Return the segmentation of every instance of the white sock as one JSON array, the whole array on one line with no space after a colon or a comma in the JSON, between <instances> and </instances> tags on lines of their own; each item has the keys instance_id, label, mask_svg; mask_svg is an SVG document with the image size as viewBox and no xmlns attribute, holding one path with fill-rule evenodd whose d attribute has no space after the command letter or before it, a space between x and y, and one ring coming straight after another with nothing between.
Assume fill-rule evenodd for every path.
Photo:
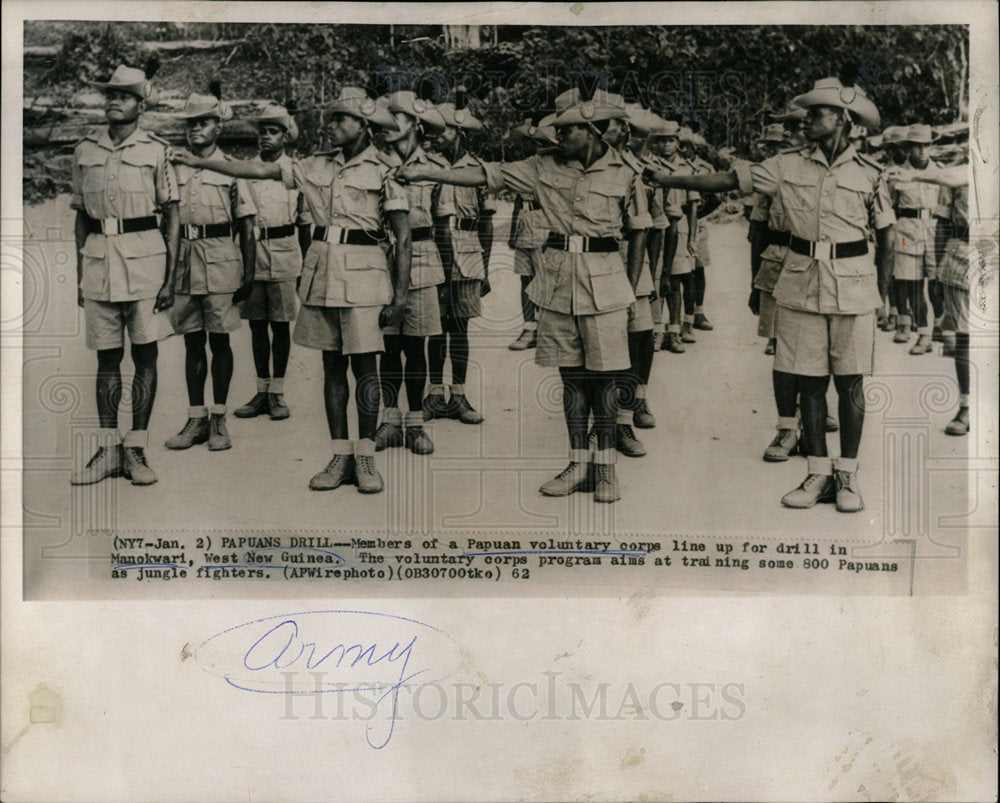
<instances>
[{"instance_id":1,"label":"white sock","mask_svg":"<svg viewBox=\"0 0 1000 803\"><path fill-rule=\"evenodd\" d=\"M570 449L569 458L571 462L582 463L588 463L591 459L591 454L589 449Z\"/></svg>"},{"instance_id":2,"label":"white sock","mask_svg":"<svg viewBox=\"0 0 1000 803\"><path fill-rule=\"evenodd\" d=\"M451 387L451 392L453 396L457 395L464 396L465 394L464 384L453 384Z\"/></svg>"},{"instance_id":3,"label":"white sock","mask_svg":"<svg viewBox=\"0 0 1000 803\"><path fill-rule=\"evenodd\" d=\"M523 327L525 331L533 331L537 330L537 321L525 321Z\"/></svg>"},{"instance_id":4,"label":"white sock","mask_svg":"<svg viewBox=\"0 0 1000 803\"><path fill-rule=\"evenodd\" d=\"M226 404L213 404L210 409L211 415L226 415Z\"/></svg>"},{"instance_id":5,"label":"white sock","mask_svg":"<svg viewBox=\"0 0 1000 803\"><path fill-rule=\"evenodd\" d=\"M702 305L695 305L694 308L694 314L696 315L700 314L704 314L704 306Z\"/></svg>"},{"instance_id":6,"label":"white sock","mask_svg":"<svg viewBox=\"0 0 1000 803\"><path fill-rule=\"evenodd\" d=\"M632 425L633 421L633 410L625 409L620 407L617 412L616 424L623 425Z\"/></svg>"},{"instance_id":7,"label":"white sock","mask_svg":"<svg viewBox=\"0 0 1000 803\"><path fill-rule=\"evenodd\" d=\"M777 429L798 429L799 426L798 417L785 417L779 416L777 420Z\"/></svg>"},{"instance_id":8,"label":"white sock","mask_svg":"<svg viewBox=\"0 0 1000 803\"><path fill-rule=\"evenodd\" d=\"M383 417L383 422L392 426L402 426L403 421L401 409L397 407L389 407L384 410Z\"/></svg>"},{"instance_id":9,"label":"white sock","mask_svg":"<svg viewBox=\"0 0 1000 803\"><path fill-rule=\"evenodd\" d=\"M596 464L615 465L616 461L616 452L614 448L608 449L599 449L594 451L593 458L593 462Z\"/></svg>"},{"instance_id":10,"label":"white sock","mask_svg":"<svg viewBox=\"0 0 1000 803\"><path fill-rule=\"evenodd\" d=\"M858 471L858 462L856 458L837 457L833 462L834 467L838 470L854 473Z\"/></svg>"},{"instance_id":11,"label":"white sock","mask_svg":"<svg viewBox=\"0 0 1000 803\"><path fill-rule=\"evenodd\" d=\"M257 377L256 379L257 391L260 393L264 393L268 392L269 385L270 381L271 381L269 377Z\"/></svg>"},{"instance_id":12,"label":"white sock","mask_svg":"<svg viewBox=\"0 0 1000 803\"><path fill-rule=\"evenodd\" d=\"M284 377L275 377L270 379L269 390L270 393L279 394L283 393L284 387Z\"/></svg>"},{"instance_id":13,"label":"white sock","mask_svg":"<svg viewBox=\"0 0 1000 803\"><path fill-rule=\"evenodd\" d=\"M356 441L355 452L356 455L365 456L374 456L375 452L375 441L369 438L363 438Z\"/></svg>"},{"instance_id":14,"label":"white sock","mask_svg":"<svg viewBox=\"0 0 1000 803\"><path fill-rule=\"evenodd\" d=\"M445 396L445 386L442 384L431 384L428 391L428 395L436 395Z\"/></svg>"},{"instance_id":15,"label":"white sock","mask_svg":"<svg viewBox=\"0 0 1000 803\"><path fill-rule=\"evenodd\" d=\"M423 414L421 410L415 411L407 411L405 415L405 427L422 427L424 423L423 420Z\"/></svg>"},{"instance_id":16,"label":"white sock","mask_svg":"<svg viewBox=\"0 0 1000 803\"><path fill-rule=\"evenodd\" d=\"M193 406L189 407L188 416L190 418L206 418L208 415L208 408L203 405L201 406Z\"/></svg>"}]
</instances>

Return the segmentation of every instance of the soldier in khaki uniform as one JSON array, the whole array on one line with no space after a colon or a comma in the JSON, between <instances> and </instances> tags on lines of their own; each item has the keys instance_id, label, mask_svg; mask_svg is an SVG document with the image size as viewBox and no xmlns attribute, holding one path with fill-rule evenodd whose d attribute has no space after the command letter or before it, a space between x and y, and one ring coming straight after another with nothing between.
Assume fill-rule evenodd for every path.
<instances>
[{"instance_id":1,"label":"soldier in khaki uniform","mask_svg":"<svg viewBox=\"0 0 1000 803\"><path fill-rule=\"evenodd\" d=\"M336 149L289 162L261 163L196 159L180 152L173 157L181 162L249 179L281 179L286 187L300 189L315 228L304 262L299 294L302 303L292 337L296 343L323 351L325 406L333 456L328 465L308 482L312 490L330 490L346 483L356 483L360 493L379 493L385 485L373 459L380 397L376 354L384 349L380 325L396 325L404 316L412 250L407 219L408 202L405 190L390 177L391 165L372 143L372 127L397 129L393 115L359 87L343 87L328 109L331 113L328 135ZM348 362L354 375L359 438L356 443L348 439ZM394 242L391 261L386 224L391 228Z\"/></svg>"},{"instance_id":2,"label":"soldier in khaki uniform","mask_svg":"<svg viewBox=\"0 0 1000 803\"><path fill-rule=\"evenodd\" d=\"M256 210L245 182L214 172L181 164L177 169L180 192L181 245L175 282L175 303L171 309L171 320L175 333L185 336L185 375L189 404L188 420L180 431L165 442L167 448L181 450L207 441L208 449L218 451L232 448L226 424L226 404L234 366L229 334L241 326L237 304L250 296L256 259L254 220ZM212 95L190 94L181 115L186 121L187 141L193 155L202 159L226 160L230 158L215 146L223 122L233 116L230 107L221 100L216 86ZM209 373L205 342L212 351L211 366L213 404L210 409L205 406L205 386Z\"/></svg>"},{"instance_id":3,"label":"soldier in khaki uniform","mask_svg":"<svg viewBox=\"0 0 1000 803\"><path fill-rule=\"evenodd\" d=\"M514 273L520 277L520 295L523 323L523 330L516 340L509 344L508 349L517 351L535 348L537 344L537 323L535 306L528 295L527 290L542 259L542 249L548 233L544 228L544 219L533 199L517 193L513 208L508 245L514 255ZM537 153L551 152L558 145L554 128L533 123L530 117L513 131L531 140L535 144Z\"/></svg>"},{"instance_id":4,"label":"soldier in khaki uniform","mask_svg":"<svg viewBox=\"0 0 1000 803\"><path fill-rule=\"evenodd\" d=\"M561 145L560 156L536 155L514 163L489 163L444 171L419 172L407 167L399 176L410 181L428 180L533 194L544 213L550 234L546 244L543 267L528 289L539 309L536 363L559 368L562 377L564 409L570 441L570 462L565 469L539 489L543 494L557 496L593 490L595 502L614 502L621 496L615 471L614 427L617 411L617 381L629 364L627 332L628 307L635 299L629 276L639 274L646 230L651 222L646 205L645 189L632 168L603 139L609 119L621 119L626 112L610 104L587 99L561 113L554 122ZM618 244L624 228L629 232L628 271L622 260ZM593 410L596 451L588 451L588 427Z\"/></svg>"},{"instance_id":5,"label":"soldier in khaki uniform","mask_svg":"<svg viewBox=\"0 0 1000 803\"><path fill-rule=\"evenodd\" d=\"M472 425L481 424L485 417L469 403L465 388L469 359L468 325L471 319L482 314L481 298L490 292L489 261L493 235L492 217L496 211L495 202L477 188L446 186L441 191L441 206L448 213L438 220L437 234L445 269L445 282L441 287L440 300L443 332L429 339L429 390L423 405L425 419L450 418ZM447 125L434 142L437 149L454 169L479 166L482 162L467 150L465 139L467 132L482 130L483 125L466 106L467 96L463 87L455 90L455 103L445 102L435 106ZM450 397L445 397L444 366L449 356L451 363Z\"/></svg>"},{"instance_id":6,"label":"soldier in khaki uniform","mask_svg":"<svg viewBox=\"0 0 1000 803\"><path fill-rule=\"evenodd\" d=\"M897 332L893 339L898 343L907 343L910 338L911 326L918 331L918 338L909 353L917 356L931 351L933 321L928 321L928 307L925 298L925 284L929 283L933 301L939 296L936 278L937 269L934 248L934 216L938 209L938 188L931 184L912 181L891 181L889 187L897 221L894 227L892 275L899 315ZM916 173L940 169L927 158L926 148L935 138L929 125L911 125L900 140L909 150L908 166Z\"/></svg>"},{"instance_id":7,"label":"soldier in khaki uniform","mask_svg":"<svg viewBox=\"0 0 1000 803\"><path fill-rule=\"evenodd\" d=\"M291 412L284 400L284 381L291 344L290 323L296 316L296 287L302 266L302 256L309 244L309 222L303 211L303 200L298 190L286 188L279 180L250 180L247 185L256 209L256 267L250 297L240 304L240 316L249 321L256 374L257 392L249 402L233 411L237 418L251 418L266 414L273 420L287 419ZM298 137L297 123L284 107L273 105L265 108L253 120L258 127L260 151L255 161L272 163L290 159L284 148Z\"/></svg>"},{"instance_id":8,"label":"soldier in khaki uniform","mask_svg":"<svg viewBox=\"0 0 1000 803\"><path fill-rule=\"evenodd\" d=\"M854 121L874 128L879 123L878 111L849 74L844 79L824 78L793 102L808 109L808 146L797 153L780 154L758 164L738 166L736 172L687 177L660 175L649 177L652 181L699 190L720 191L738 188L778 196L786 213L791 235L784 268L773 293L778 304L775 371L796 375L799 385L804 440L808 451L809 473L799 487L782 497L785 506L803 508L835 500L839 511L854 512L864 508L857 486L857 456L864 420L863 375L873 370L875 311L879 306L878 275L868 242L872 227L881 243L888 246L890 227L895 222L881 166L853 150L847 136ZM833 463L827 455L825 430L826 391L832 371L839 399L841 455Z\"/></svg>"},{"instance_id":9,"label":"soldier in khaki uniform","mask_svg":"<svg viewBox=\"0 0 1000 803\"><path fill-rule=\"evenodd\" d=\"M706 278L706 269L712 265L709 244L708 228L699 222L693 277L693 305L694 313L692 323L694 329L709 331L714 328L705 313L704 306L707 283ZM689 129L682 129L680 140L680 152L694 168L697 174L705 174L715 172L715 166L700 154L707 152L708 143L700 133L693 132ZM711 194L702 194L698 207L699 218L705 218L718 208L721 202L717 197Z\"/></svg>"},{"instance_id":10,"label":"soldier in khaki uniform","mask_svg":"<svg viewBox=\"0 0 1000 803\"><path fill-rule=\"evenodd\" d=\"M428 338L442 333L438 292L445 279L441 257L435 239L434 221L447 213L441 202L441 186L433 183L407 184L408 220L412 244L412 259L405 311L401 323L383 328L386 349L380 358L381 391L385 409L382 423L376 433L376 451L405 445L414 454L431 454L435 446L423 426L422 401L428 374L426 352ZM429 164L438 167L447 167L445 160L426 151L422 145L425 137L424 128L431 137L445 127L444 117L429 103L406 89L379 99L393 115L399 130L383 131L383 140L391 147L390 162L393 166ZM405 381L408 406L405 424L399 402L400 390Z\"/></svg>"},{"instance_id":11,"label":"soldier in khaki uniform","mask_svg":"<svg viewBox=\"0 0 1000 803\"><path fill-rule=\"evenodd\" d=\"M100 427L98 448L85 467L72 473L70 483L81 486L124 474L135 485L150 485L158 479L147 463L148 427L157 385L157 341L171 334L166 310L174 303L173 280L179 248L178 188L174 167L168 162L166 142L137 127L140 114L157 98L145 71L121 65L107 83L93 83L104 92L108 129L89 133L74 149L71 206L76 210L75 237L77 256L78 305L84 309L87 346L97 352L96 398ZM135 372L132 384L132 428L122 440L118 433L118 409L122 391L121 365L127 329ZM162 215L162 233L158 230L157 211Z\"/></svg>"}]
</instances>

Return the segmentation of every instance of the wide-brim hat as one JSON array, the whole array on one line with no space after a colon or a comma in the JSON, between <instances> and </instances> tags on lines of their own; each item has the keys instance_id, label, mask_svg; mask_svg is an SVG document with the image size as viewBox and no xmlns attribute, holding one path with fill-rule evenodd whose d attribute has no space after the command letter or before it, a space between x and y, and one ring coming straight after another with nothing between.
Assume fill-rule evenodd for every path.
<instances>
[{"instance_id":1,"label":"wide-brim hat","mask_svg":"<svg viewBox=\"0 0 1000 803\"><path fill-rule=\"evenodd\" d=\"M299 132L298 127L293 117L283 106L273 104L265 107L255 116L250 118L250 122L259 127L260 125L269 123L278 125L286 130L288 135L289 141L294 141L298 138Z\"/></svg>"},{"instance_id":2,"label":"wide-brim hat","mask_svg":"<svg viewBox=\"0 0 1000 803\"><path fill-rule=\"evenodd\" d=\"M647 136L660 118L652 112L643 108L638 104L626 104L627 120L630 126L641 136Z\"/></svg>"},{"instance_id":3,"label":"wide-brim hat","mask_svg":"<svg viewBox=\"0 0 1000 803\"><path fill-rule=\"evenodd\" d=\"M958 123L946 124L935 127L934 131L937 135L939 139L948 138L957 138L968 137L969 133L969 123L965 122L956 122Z\"/></svg>"},{"instance_id":4,"label":"wide-brim hat","mask_svg":"<svg viewBox=\"0 0 1000 803\"><path fill-rule=\"evenodd\" d=\"M680 142L693 144L693 132L691 128L687 126L682 126L678 133L678 138Z\"/></svg>"},{"instance_id":5,"label":"wide-brim hat","mask_svg":"<svg viewBox=\"0 0 1000 803\"><path fill-rule=\"evenodd\" d=\"M555 128L549 125L533 124L529 118L525 122L513 129L514 133L530 138L541 143L554 144L558 144L558 140L555 135Z\"/></svg>"},{"instance_id":6,"label":"wide-brim hat","mask_svg":"<svg viewBox=\"0 0 1000 803\"><path fill-rule=\"evenodd\" d=\"M233 119L233 111L229 104L223 102L213 95L205 95L198 93L191 93L186 100L184 108L176 115L185 119L198 119L208 117L214 117L223 122Z\"/></svg>"},{"instance_id":7,"label":"wide-brim hat","mask_svg":"<svg viewBox=\"0 0 1000 803\"><path fill-rule=\"evenodd\" d=\"M693 144L697 147L708 147L708 143L704 136L699 133L695 132L692 137Z\"/></svg>"},{"instance_id":8,"label":"wide-brim hat","mask_svg":"<svg viewBox=\"0 0 1000 803\"><path fill-rule=\"evenodd\" d=\"M920 144L930 144L939 138L930 125L926 124L913 124L906 129L901 140L902 142Z\"/></svg>"},{"instance_id":9,"label":"wide-brim hat","mask_svg":"<svg viewBox=\"0 0 1000 803\"><path fill-rule=\"evenodd\" d=\"M828 77L815 82L813 88L808 92L793 98L793 103L804 108L820 105L846 109L852 113L862 125L877 129L880 123L880 116L877 109L861 87L856 85L844 86L838 77Z\"/></svg>"},{"instance_id":10,"label":"wide-brim hat","mask_svg":"<svg viewBox=\"0 0 1000 803\"><path fill-rule=\"evenodd\" d=\"M801 122L805 121L807 114L806 109L792 102L781 112L775 112L767 113L771 120L778 122L789 122L794 121Z\"/></svg>"},{"instance_id":11,"label":"wide-brim hat","mask_svg":"<svg viewBox=\"0 0 1000 803\"><path fill-rule=\"evenodd\" d=\"M554 101L555 116L557 116L584 102L584 95L577 86L561 93ZM625 111L628 117L625 100L620 94L608 92L601 88L596 88L588 100L593 102L606 104ZM604 118L608 119L621 119L619 118Z\"/></svg>"},{"instance_id":12,"label":"wide-brim hat","mask_svg":"<svg viewBox=\"0 0 1000 803\"><path fill-rule=\"evenodd\" d=\"M446 103L437 104L436 108L446 124L456 128L468 130L482 130L484 126L481 121L472 114L468 108L457 109L453 102L444 102Z\"/></svg>"},{"instance_id":13,"label":"wide-brim hat","mask_svg":"<svg viewBox=\"0 0 1000 803\"><path fill-rule=\"evenodd\" d=\"M908 128L901 126L889 126L881 134L882 139L881 141L883 146L891 144L897 144L903 142Z\"/></svg>"},{"instance_id":14,"label":"wide-brim hat","mask_svg":"<svg viewBox=\"0 0 1000 803\"><path fill-rule=\"evenodd\" d=\"M679 138L681 127L677 121L664 119L654 114L655 119L653 126L649 133L649 137L672 137Z\"/></svg>"},{"instance_id":15,"label":"wide-brim hat","mask_svg":"<svg viewBox=\"0 0 1000 803\"><path fill-rule=\"evenodd\" d=\"M341 88L339 96L326 106L327 111L346 114L387 129L398 131L399 127L392 116L387 104L381 104L369 96L365 90L358 87L346 86Z\"/></svg>"},{"instance_id":16,"label":"wide-brim hat","mask_svg":"<svg viewBox=\"0 0 1000 803\"><path fill-rule=\"evenodd\" d=\"M787 133L782 123L772 123L767 126L758 141L762 143L769 142L784 143L787 137Z\"/></svg>"},{"instance_id":17,"label":"wide-brim hat","mask_svg":"<svg viewBox=\"0 0 1000 803\"><path fill-rule=\"evenodd\" d=\"M557 127L579 124L587 124L603 120L620 119L626 119L628 115L623 106L618 106L604 101L588 100L573 106L556 116L552 124Z\"/></svg>"},{"instance_id":18,"label":"wide-brim hat","mask_svg":"<svg viewBox=\"0 0 1000 803\"><path fill-rule=\"evenodd\" d=\"M155 103L158 96L143 70L121 65L116 68L109 81L105 82L90 81L89 84L103 91L114 90L128 92L149 103Z\"/></svg>"},{"instance_id":19,"label":"wide-brim hat","mask_svg":"<svg viewBox=\"0 0 1000 803\"><path fill-rule=\"evenodd\" d=\"M432 103L417 96L414 92L407 90L394 91L387 96L386 102L390 112L403 112L437 130L443 130L447 125L446 120L438 108Z\"/></svg>"}]
</instances>

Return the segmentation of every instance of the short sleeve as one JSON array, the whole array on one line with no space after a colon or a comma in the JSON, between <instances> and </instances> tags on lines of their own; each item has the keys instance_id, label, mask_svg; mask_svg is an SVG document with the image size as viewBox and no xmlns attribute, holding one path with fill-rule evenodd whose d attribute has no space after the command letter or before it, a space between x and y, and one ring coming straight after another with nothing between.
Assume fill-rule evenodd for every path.
<instances>
[{"instance_id":1,"label":"short sleeve","mask_svg":"<svg viewBox=\"0 0 1000 803\"><path fill-rule=\"evenodd\" d=\"M278 164L281 174L281 181L284 186L289 189L294 189L303 186L304 182L304 165L300 159L294 159L286 155L278 160Z\"/></svg>"},{"instance_id":2,"label":"short sleeve","mask_svg":"<svg viewBox=\"0 0 1000 803\"><path fill-rule=\"evenodd\" d=\"M387 173L383 179L382 186L383 211L387 212L396 211L401 211L405 212L409 210L409 203L406 191L400 184Z\"/></svg>"},{"instance_id":3,"label":"short sleeve","mask_svg":"<svg viewBox=\"0 0 1000 803\"><path fill-rule=\"evenodd\" d=\"M158 151L155 172L155 182L156 204L161 207L167 204L179 201L179 184L174 166L168 159L166 146Z\"/></svg>"},{"instance_id":4,"label":"short sleeve","mask_svg":"<svg viewBox=\"0 0 1000 803\"><path fill-rule=\"evenodd\" d=\"M534 197L539 170L538 156L532 156L526 159L515 162L483 162L482 166L486 173L488 191L495 192L505 188Z\"/></svg>"},{"instance_id":5,"label":"short sleeve","mask_svg":"<svg viewBox=\"0 0 1000 803\"><path fill-rule=\"evenodd\" d=\"M72 193L70 203L71 208L81 210L85 210L82 187L82 170L79 162L80 150L78 147L74 154L74 158L72 168Z\"/></svg>"},{"instance_id":6,"label":"short sleeve","mask_svg":"<svg viewBox=\"0 0 1000 803\"><path fill-rule=\"evenodd\" d=\"M433 193L432 214L433 219L442 218L456 215L456 211L454 203L454 188L450 185L438 184L435 188Z\"/></svg>"},{"instance_id":7,"label":"short sleeve","mask_svg":"<svg viewBox=\"0 0 1000 803\"><path fill-rule=\"evenodd\" d=\"M777 194L780 185L781 169L780 156L775 156L758 163L741 162L735 165L734 169L739 185L739 190L745 194L756 192L771 196Z\"/></svg>"},{"instance_id":8,"label":"short sleeve","mask_svg":"<svg viewBox=\"0 0 1000 803\"><path fill-rule=\"evenodd\" d=\"M249 185L245 179L236 179L234 184L233 211L234 219L239 219L245 217L257 215L257 209L250 192Z\"/></svg>"},{"instance_id":9,"label":"short sleeve","mask_svg":"<svg viewBox=\"0 0 1000 803\"><path fill-rule=\"evenodd\" d=\"M625 210L626 215L625 228L631 231L645 229L652 227L653 221L649 211L647 197L647 189L636 174L630 183L630 191Z\"/></svg>"},{"instance_id":10,"label":"short sleeve","mask_svg":"<svg viewBox=\"0 0 1000 803\"><path fill-rule=\"evenodd\" d=\"M872 225L876 230L886 228L895 224L896 220L884 173L877 176L872 203Z\"/></svg>"},{"instance_id":11,"label":"short sleeve","mask_svg":"<svg viewBox=\"0 0 1000 803\"><path fill-rule=\"evenodd\" d=\"M303 195L299 192L297 200L296 219L296 226L309 226L313 224L312 216L308 209Z\"/></svg>"}]
</instances>

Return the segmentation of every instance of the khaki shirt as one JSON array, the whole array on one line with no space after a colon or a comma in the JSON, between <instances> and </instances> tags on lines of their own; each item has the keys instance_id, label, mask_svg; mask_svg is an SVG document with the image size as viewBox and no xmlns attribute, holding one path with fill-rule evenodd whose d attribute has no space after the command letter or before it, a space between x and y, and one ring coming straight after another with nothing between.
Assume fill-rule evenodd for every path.
<instances>
[{"instance_id":1,"label":"khaki shirt","mask_svg":"<svg viewBox=\"0 0 1000 803\"><path fill-rule=\"evenodd\" d=\"M442 284L445 280L441 257L434 238L434 220L449 213L441 201L442 185L432 182L420 182L403 185L408 201L408 222L411 229L431 228L431 239L413 240L409 288L415 289ZM448 164L443 158L428 153L418 145L404 162L394 152L382 155L386 162L396 168L403 165L414 165L437 168L447 168Z\"/></svg>"},{"instance_id":2,"label":"khaki shirt","mask_svg":"<svg viewBox=\"0 0 1000 803\"><path fill-rule=\"evenodd\" d=\"M477 219L496 212L495 202L482 187L463 187L451 185L443 185L441 193L442 215L452 215L457 219ZM465 231L452 227L451 236L454 264L458 269L458 276L453 276L452 279L480 280L486 277L484 255L477 231ZM450 167L455 168L474 166L485 166L485 162L466 152Z\"/></svg>"},{"instance_id":3,"label":"khaki shirt","mask_svg":"<svg viewBox=\"0 0 1000 803\"><path fill-rule=\"evenodd\" d=\"M180 189L180 221L182 226L181 241L175 285L175 292L194 295L233 292L241 286L243 275L242 258L238 242L229 236L203 238L191 240L184 238L183 225L203 225L225 223L235 224L240 218L255 215L257 211L245 180L222 175L209 170L178 164L177 173ZM207 158L231 160L231 157L216 148Z\"/></svg>"},{"instance_id":4,"label":"khaki shirt","mask_svg":"<svg viewBox=\"0 0 1000 803\"><path fill-rule=\"evenodd\" d=\"M830 164L819 147L810 146L800 151L779 154L760 163L737 165L735 170L742 193L756 191L779 198L791 233L802 239L835 243L868 240L871 230L891 226L895 220L881 166L857 152L851 145ZM882 306L872 248L863 256L840 259L817 260L790 250L774 292L775 300L782 306L812 312L830 314L862 314Z\"/></svg>"},{"instance_id":5,"label":"khaki shirt","mask_svg":"<svg viewBox=\"0 0 1000 803\"><path fill-rule=\"evenodd\" d=\"M563 235L621 238L623 229L632 230L649 228L652 222L648 210L645 189L635 172L614 148L609 148L599 159L586 168L576 160L564 162L550 154L536 155L514 163L484 163L490 191L506 188L533 197L538 201L548 230ZM541 307L569 314L584 315L623 309L635 300L620 253L572 252L549 248L544 250L543 269L537 273L527 291L532 301Z\"/></svg>"},{"instance_id":6,"label":"khaki shirt","mask_svg":"<svg viewBox=\"0 0 1000 803\"><path fill-rule=\"evenodd\" d=\"M312 241L304 260L299 294L304 304L323 307L379 306L392 302L393 290L387 259L389 244L384 222L385 214L391 211L408 211L409 203L405 189L390 177L391 166L372 144L347 161L341 150L318 153L303 159L293 159L279 164L285 187L300 189L313 222L317 226L359 229L384 238L381 245L357 245Z\"/></svg>"},{"instance_id":7,"label":"khaki shirt","mask_svg":"<svg viewBox=\"0 0 1000 803\"><path fill-rule=\"evenodd\" d=\"M938 278L943 284L967 290L969 286L969 262L970 246L968 240L949 237L947 244L948 257L943 260L940 268ZM938 209L945 212L943 216L952 227L968 229L969 223L969 189L967 185L955 188L939 187Z\"/></svg>"},{"instance_id":8,"label":"khaki shirt","mask_svg":"<svg viewBox=\"0 0 1000 803\"><path fill-rule=\"evenodd\" d=\"M303 203L301 194L298 190L286 188L280 180L266 179L253 179L246 182L251 197L257 211L255 223L258 231L256 246L256 263L254 279L260 281L279 281L297 277L301 273L302 259L296 231L285 237L263 240L258 229L272 228L289 225L297 226L308 225L308 218L302 212ZM277 161L291 160L287 154L282 154ZM256 163L264 163L258 154L252 161Z\"/></svg>"},{"instance_id":9,"label":"khaki shirt","mask_svg":"<svg viewBox=\"0 0 1000 803\"><path fill-rule=\"evenodd\" d=\"M179 196L176 172L166 156L167 143L142 129L138 128L117 146L112 142L106 129L93 131L76 145L73 159L71 208L83 211L94 220L107 218L126 219L155 215L165 204L178 201ZM166 244L158 229L111 235L89 233L82 249L82 293L85 298L109 302L122 302L155 297L163 284L166 273Z\"/></svg>"},{"instance_id":10,"label":"khaki shirt","mask_svg":"<svg viewBox=\"0 0 1000 803\"><path fill-rule=\"evenodd\" d=\"M939 208L938 199L938 186L927 182L911 181L896 181L889 184L890 197L895 210L903 209L924 210L925 218L898 217L893 230L893 245L896 252L918 255L925 255L933 264L934 260L934 234L935 224L934 215L948 217L948 210ZM917 172L940 169L939 165L929 162L924 169L910 168Z\"/></svg>"}]
</instances>

